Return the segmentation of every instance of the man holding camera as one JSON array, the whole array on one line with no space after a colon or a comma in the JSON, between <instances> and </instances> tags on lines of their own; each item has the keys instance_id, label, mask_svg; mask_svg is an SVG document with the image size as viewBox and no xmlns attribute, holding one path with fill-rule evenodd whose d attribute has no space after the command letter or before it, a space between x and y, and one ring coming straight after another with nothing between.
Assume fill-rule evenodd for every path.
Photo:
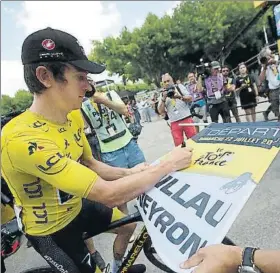
<instances>
[{"instance_id":1,"label":"man holding camera","mask_svg":"<svg viewBox=\"0 0 280 273\"><path fill-rule=\"evenodd\" d=\"M215 61L212 62L211 63L211 72L209 76L205 78L204 82L206 90L207 102L209 106L209 111L212 122L218 123L219 116L220 114L222 118L224 123L231 123L229 108L226 100L225 93L226 95L225 86L228 84L222 74L219 73L220 67L221 69L219 62Z\"/></svg>"},{"instance_id":2,"label":"man holding camera","mask_svg":"<svg viewBox=\"0 0 280 273\"><path fill-rule=\"evenodd\" d=\"M163 91L161 95L158 107L159 114L167 113L169 118L170 122L171 131L175 146L178 146L182 144L184 140L184 133L188 139L192 137L197 133L195 127L196 126L179 126L180 123L185 123L192 124L193 122L191 115L189 104L192 100L192 97L186 89L182 84L178 85L174 85L174 82L171 76L167 73L162 76L163 87Z\"/></svg>"},{"instance_id":3,"label":"man holding camera","mask_svg":"<svg viewBox=\"0 0 280 273\"><path fill-rule=\"evenodd\" d=\"M270 49L266 49L265 51L261 52L261 56L260 61L262 65L262 70L259 77L261 83L262 82L266 80L268 81L269 93L269 98L271 105L271 109L275 115L278 119L279 122L280 120L279 104L280 88L280 65L277 61L275 57L272 53Z\"/></svg>"}]
</instances>

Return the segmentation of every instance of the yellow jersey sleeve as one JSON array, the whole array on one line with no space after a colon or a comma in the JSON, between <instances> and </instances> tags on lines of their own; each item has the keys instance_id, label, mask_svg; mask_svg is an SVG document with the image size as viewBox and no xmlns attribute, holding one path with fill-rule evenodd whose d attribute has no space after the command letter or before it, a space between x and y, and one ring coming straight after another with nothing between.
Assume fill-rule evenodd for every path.
<instances>
[{"instance_id":1,"label":"yellow jersey sleeve","mask_svg":"<svg viewBox=\"0 0 280 273\"><path fill-rule=\"evenodd\" d=\"M41 179L52 185L54 187L71 194L80 197L84 197L88 196L89 192L99 176L96 173L77 162L67 157L53 141L47 138L44 138L42 134L37 136L33 134L32 137L27 134L27 135L18 136L9 140L6 147L7 157L13 169L23 173L32 175ZM36 146L30 149L30 143L36 143Z\"/></svg>"},{"instance_id":2,"label":"yellow jersey sleeve","mask_svg":"<svg viewBox=\"0 0 280 273\"><path fill-rule=\"evenodd\" d=\"M93 158L92 153L92 151L87 139L85 134L86 133L82 132L83 144L84 144L83 159L86 160Z\"/></svg>"}]
</instances>

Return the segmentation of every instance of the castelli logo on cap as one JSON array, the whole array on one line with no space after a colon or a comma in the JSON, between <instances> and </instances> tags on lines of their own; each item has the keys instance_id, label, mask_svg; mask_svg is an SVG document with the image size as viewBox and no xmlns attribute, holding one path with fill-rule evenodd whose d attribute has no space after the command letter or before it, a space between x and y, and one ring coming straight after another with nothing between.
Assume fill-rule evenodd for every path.
<instances>
[{"instance_id":1,"label":"castelli logo on cap","mask_svg":"<svg viewBox=\"0 0 280 273\"><path fill-rule=\"evenodd\" d=\"M42 45L45 49L49 50L53 50L55 48L55 44L53 40L49 39L45 39L44 41L43 39Z\"/></svg>"}]
</instances>

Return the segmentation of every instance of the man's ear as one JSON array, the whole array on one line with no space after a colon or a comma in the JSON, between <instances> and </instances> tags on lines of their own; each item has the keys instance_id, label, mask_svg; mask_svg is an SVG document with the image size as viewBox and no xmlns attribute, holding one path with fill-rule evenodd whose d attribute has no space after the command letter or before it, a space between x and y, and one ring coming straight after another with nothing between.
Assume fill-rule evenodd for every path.
<instances>
[{"instance_id":1,"label":"man's ear","mask_svg":"<svg viewBox=\"0 0 280 273\"><path fill-rule=\"evenodd\" d=\"M44 66L40 66L36 68L36 76L39 81L47 88L51 87L52 83L53 76L51 72L45 67Z\"/></svg>"}]
</instances>

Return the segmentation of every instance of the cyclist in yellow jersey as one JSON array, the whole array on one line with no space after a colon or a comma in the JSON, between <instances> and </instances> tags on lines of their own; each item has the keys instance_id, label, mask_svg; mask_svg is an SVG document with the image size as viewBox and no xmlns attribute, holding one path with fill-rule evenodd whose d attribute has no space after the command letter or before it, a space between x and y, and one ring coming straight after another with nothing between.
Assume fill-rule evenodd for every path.
<instances>
[{"instance_id":1,"label":"cyclist in yellow jersey","mask_svg":"<svg viewBox=\"0 0 280 273\"><path fill-rule=\"evenodd\" d=\"M84 95L90 88L87 79L87 73L97 74L103 72L105 67L88 60L83 49L76 38L67 33L49 28L34 32L26 38L22 47L22 60L24 67L24 75L25 81L30 91L35 96L30 109L12 120L2 129L1 160L2 173L15 200L15 208L18 220L23 231L35 249L52 267L54 272L87 273L93 271L84 262L86 256L82 234L101 231L113 221L123 217L122 213L114 207L128 202L151 188L164 176L171 172L187 167L191 164L192 152L190 148L177 148L172 151L169 156L156 166L145 166L129 169L111 167L94 159L84 133L84 126L80 110ZM117 266L123 257L129 240L135 228L136 224L130 224L116 230L117 235L114 245L114 254L113 273L117 271Z\"/></svg>"}]
</instances>

